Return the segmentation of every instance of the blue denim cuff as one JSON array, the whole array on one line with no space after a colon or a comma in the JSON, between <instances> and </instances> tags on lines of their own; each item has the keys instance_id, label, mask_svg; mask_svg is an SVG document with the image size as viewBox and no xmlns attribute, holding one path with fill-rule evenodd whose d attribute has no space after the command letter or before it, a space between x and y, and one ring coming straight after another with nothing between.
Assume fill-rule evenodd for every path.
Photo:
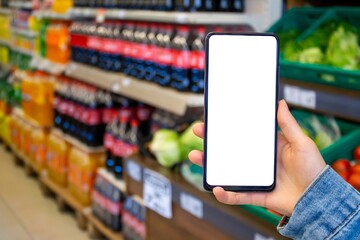
<instances>
[{"instance_id":1,"label":"blue denim cuff","mask_svg":"<svg viewBox=\"0 0 360 240\"><path fill-rule=\"evenodd\" d=\"M295 207L293 214L286 222L288 222L283 226L278 226L279 232L284 236L296 239L323 239L335 233L342 224L357 208L360 204L360 194L341 178L331 167L327 166L323 171L313 182L307 189L299 200Z\"/></svg>"}]
</instances>

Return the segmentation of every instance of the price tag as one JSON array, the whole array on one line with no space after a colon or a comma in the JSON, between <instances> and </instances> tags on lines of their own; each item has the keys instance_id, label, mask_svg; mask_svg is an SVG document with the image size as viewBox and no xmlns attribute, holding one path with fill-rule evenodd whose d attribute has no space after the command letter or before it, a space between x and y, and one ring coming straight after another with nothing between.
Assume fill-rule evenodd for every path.
<instances>
[{"instance_id":1,"label":"price tag","mask_svg":"<svg viewBox=\"0 0 360 240\"><path fill-rule=\"evenodd\" d=\"M317 108L316 107L316 92L311 90L301 89L303 88L288 85L284 85L284 97L287 102L293 104L313 109Z\"/></svg>"},{"instance_id":2,"label":"price tag","mask_svg":"<svg viewBox=\"0 0 360 240\"><path fill-rule=\"evenodd\" d=\"M131 160L130 159L127 163L127 171L130 177L135 180L135 181L140 182L142 178L141 175L141 167L136 163Z\"/></svg>"},{"instance_id":3,"label":"price tag","mask_svg":"<svg viewBox=\"0 0 360 240\"><path fill-rule=\"evenodd\" d=\"M145 206L151 209L159 214L164 217L170 219L172 218L172 190L171 183L168 179L161 175L153 171L148 169L144 169L144 179L143 194L144 202Z\"/></svg>"},{"instance_id":4,"label":"price tag","mask_svg":"<svg viewBox=\"0 0 360 240\"><path fill-rule=\"evenodd\" d=\"M203 217L203 202L198 199L194 197L193 196L183 192L181 192L180 195L180 205L183 209L200 219L204 218Z\"/></svg>"}]
</instances>

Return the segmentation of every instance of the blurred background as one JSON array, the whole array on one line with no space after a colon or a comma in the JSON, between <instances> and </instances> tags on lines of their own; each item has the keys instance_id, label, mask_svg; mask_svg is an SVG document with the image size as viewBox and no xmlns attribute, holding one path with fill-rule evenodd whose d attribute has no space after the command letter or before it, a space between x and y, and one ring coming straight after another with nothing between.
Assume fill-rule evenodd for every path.
<instances>
[{"instance_id":1,"label":"blurred background","mask_svg":"<svg viewBox=\"0 0 360 240\"><path fill-rule=\"evenodd\" d=\"M360 189L360 67L360 5L357 1L321 0L306 1L294 0L101 0L0 0L0 137L2 144L0 148L0 239L76 239L192 239L283 239L275 229L282 216L273 210L249 205L239 206L227 206L218 203L211 193L205 192L202 187L202 169L186 160L191 149L202 150L202 141L192 133L191 126L203 119L204 63L204 38L208 32L275 32L280 38L280 97L287 101L293 114L306 134L314 140L327 163L355 188ZM261 145L253 157L260 157Z\"/></svg>"}]
</instances>

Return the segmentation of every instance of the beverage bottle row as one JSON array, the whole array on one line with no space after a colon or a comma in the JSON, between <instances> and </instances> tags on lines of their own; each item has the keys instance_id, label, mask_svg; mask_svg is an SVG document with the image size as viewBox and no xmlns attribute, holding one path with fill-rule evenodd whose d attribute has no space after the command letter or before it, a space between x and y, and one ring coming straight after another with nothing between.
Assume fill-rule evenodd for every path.
<instances>
[{"instance_id":1,"label":"beverage bottle row","mask_svg":"<svg viewBox=\"0 0 360 240\"><path fill-rule=\"evenodd\" d=\"M94 215L108 227L115 231L120 231L122 228L122 223L121 218L123 211L123 205L125 198L125 196L123 192L115 186L113 185L100 175L98 173L95 180L92 196L92 210Z\"/></svg>"},{"instance_id":2,"label":"beverage bottle row","mask_svg":"<svg viewBox=\"0 0 360 240\"><path fill-rule=\"evenodd\" d=\"M206 32L204 27L175 26L167 24L143 23L125 22L108 24L82 23L78 22L71 25L71 40L70 42L73 60L79 62L95 66L108 71L120 72L133 77L147 81L156 83L162 86L171 87L180 91L189 91L197 93L202 93L204 88L204 40Z\"/></svg>"},{"instance_id":3,"label":"beverage bottle row","mask_svg":"<svg viewBox=\"0 0 360 240\"><path fill-rule=\"evenodd\" d=\"M106 167L109 172L115 175L115 177L121 179L123 175L123 159L133 154L137 153L144 143L150 140L150 121L153 109L141 103L136 103L132 101L129 101L123 105L115 119L107 125L104 137L104 143L106 150Z\"/></svg>"},{"instance_id":4,"label":"beverage bottle row","mask_svg":"<svg viewBox=\"0 0 360 240\"><path fill-rule=\"evenodd\" d=\"M128 196L125 201L124 206L122 218L122 224L123 226L122 233L125 239L138 240L142 240L146 239L146 235L145 214L146 210L145 206L140 203L135 198Z\"/></svg>"},{"instance_id":5,"label":"beverage bottle row","mask_svg":"<svg viewBox=\"0 0 360 240\"><path fill-rule=\"evenodd\" d=\"M83 83L68 79L63 78L57 81L54 102L54 126L59 129L84 143L89 146L94 147L103 145L103 137L106 125L112 120L111 113L119 110L121 106L121 98L111 93Z\"/></svg>"},{"instance_id":6,"label":"beverage bottle row","mask_svg":"<svg viewBox=\"0 0 360 240\"><path fill-rule=\"evenodd\" d=\"M174 10L179 11L205 11L218 12L216 11L225 12L244 12L244 0L89 0L74 0L75 7L91 7L110 8L133 9L155 10L166 11L170 11Z\"/></svg>"}]
</instances>

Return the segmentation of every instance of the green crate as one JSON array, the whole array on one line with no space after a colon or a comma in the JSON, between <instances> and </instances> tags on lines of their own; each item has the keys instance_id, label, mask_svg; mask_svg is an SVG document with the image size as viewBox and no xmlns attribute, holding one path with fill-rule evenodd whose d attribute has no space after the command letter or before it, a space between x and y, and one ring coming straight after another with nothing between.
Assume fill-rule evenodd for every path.
<instances>
[{"instance_id":1,"label":"green crate","mask_svg":"<svg viewBox=\"0 0 360 240\"><path fill-rule=\"evenodd\" d=\"M302 33L303 32L305 31L325 13L326 9L324 8L317 8L305 7L303 8L294 8L286 12L285 13L281 18L281 19L271 26L268 30L268 32L271 32L279 34L279 33L291 30L296 30Z\"/></svg>"},{"instance_id":2,"label":"green crate","mask_svg":"<svg viewBox=\"0 0 360 240\"><path fill-rule=\"evenodd\" d=\"M331 145L321 151L321 153L326 163L329 164L340 158L352 159L353 150L356 146L360 145L360 126L356 124L337 119L338 124L341 132L343 136ZM278 224L281 219L281 217L270 212L266 208L250 205L242 205L240 207L257 216L275 226ZM297 117L304 116L309 113L303 111L297 110L292 111L296 113Z\"/></svg>"},{"instance_id":3,"label":"green crate","mask_svg":"<svg viewBox=\"0 0 360 240\"><path fill-rule=\"evenodd\" d=\"M280 77L324 84L342 88L360 90L360 71L356 70L352 71L325 65L311 64L307 64L288 61L284 59L280 59ZM315 31L324 23L331 20L344 20L346 21L355 27L360 31L360 8L346 8L334 8L324 13L320 19L303 32L296 40L300 41L311 35Z\"/></svg>"}]
</instances>

